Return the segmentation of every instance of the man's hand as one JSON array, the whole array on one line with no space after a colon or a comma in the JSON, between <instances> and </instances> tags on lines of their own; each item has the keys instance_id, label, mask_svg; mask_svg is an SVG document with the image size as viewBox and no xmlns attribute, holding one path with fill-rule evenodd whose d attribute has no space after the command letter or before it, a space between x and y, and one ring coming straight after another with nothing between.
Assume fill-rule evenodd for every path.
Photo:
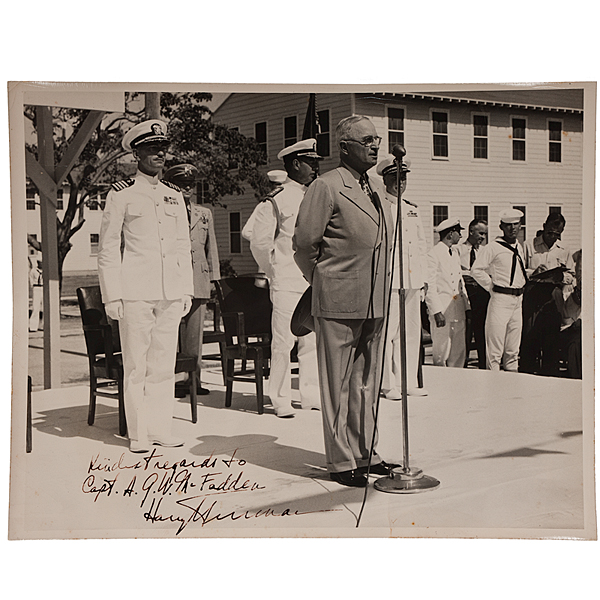
<instances>
[{"instance_id":1,"label":"man's hand","mask_svg":"<svg viewBox=\"0 0 600 600\"><path fill-rule=\"evenodd\" d=\"M446 322L444 315L440 312L434 314L435 323L438 328L443 327L445 326Z\"/></svg>"},{"instance_id":2,"label":"man's hand","mask_svg":"<svg viewBox=\"0 0 600 600\"><path fill-rule=\"evenodd\" d=\"M544 264L540 264L534 271L532 274L534 276L547 270L548 270L546 266Z\"/></svg>"},{"instance_id":3,"label":"man's hand","mask_svg":"<svg viewBox=\"0 0 600 600\"><path fill-rule=\"evenodd\" d=\"M113 320L119 320L123 318L123 303L121 299L112 301L105 304L105 311L108 317Z\"/></svg>"},{"instance_id":4,"label":"man's hand","mask_svg":"<svg viewBox=\"0 0 600 600\"><path fill-rule=\"evenodd\" d=\"M190 311L192 304L192 296L188 295L184 295L182 300L183 302L183 315L185 315Z\"/></svg>"}]
</instances>

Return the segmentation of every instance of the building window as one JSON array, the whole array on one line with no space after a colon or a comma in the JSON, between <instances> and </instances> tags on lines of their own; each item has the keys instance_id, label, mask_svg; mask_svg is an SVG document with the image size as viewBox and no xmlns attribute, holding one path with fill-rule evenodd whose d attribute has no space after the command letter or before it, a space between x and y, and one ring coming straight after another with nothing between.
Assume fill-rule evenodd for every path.
<instances>
[{"instance_id":1,"label":"building window","mask_svg":"<svg viewBox=\"0 0 600 600\"><path fill-rule=\"evenodd\" d=\"M437 227L440 223L448 218L448 205L433 205L433 228Z\"/></svg>"},{"instance_id":2,"label":"building window","mask_svg":"<svg viewBox=\"0 0 600 600\"><path fill-rule=\"evenodd\" d=\"M388 151L390 152L396 144L404 145L404 109L401 108L387 107L388 125Z\"/></svg>"},{"instance_id":3,"label":"building window","mask_svg":"<svg viewBox=\"0 0 600 600\"><path fill-rule=\"evenodd\" d=\"M64 195L63 189L62 188L57 190L57 199L63 199Z\"/></svg>"},{"instance_id":4,"label":"building window","mask_svg":"<svg viewBox=\"0 0 600 600\"><path fill-rule=\"evenodd\" d=\"M57 210L63 210L64 205L63 204L63 200L61 199L57 199Z\"/></svg>"},{"instance_id":5,"label":"building window","mask_svg":"<svg viewBox=\"0 0 600 600\"><path fill-rule=\"evenodd\" d=\"M241 254L241 212L230 212L229 215L229 226L230 248L230 253L235 254Z\"/></svg>"},{"instance_id":6,"label":"building window","mask_svg":"<svg viewBox=\"0 0 600 600\"><path fill-rule=\"evenodd\" d=\"M27 199L31 199L35 198L36 194L36 189L34 188L27 188L26 191L26 197Z\"/></svg>"},{"instance_id":7,"label":"building window","mask_svg":"<svg viewBox=\"0 0 600 600\"><path fill-rule=\"evenodd\" d=\"M294 144L298 141L297 132L297 116L284 117L284 148Z\"/></svg>"},{"instance_id":8,"label":"building window","mask_svg":"<svg viewBox=\"0 0 600 600\"><path fill-rule=\"evenodd\" d=\"M444 112L432 111L433 139L433 157L448 157L448 113Z\"/></svg>"},{"instance_id":9,"label":"building window","mask_svg":"<svg viewBox=\"0 0 600 600\"><path fill-rule=\"evenodd\" d=\"M523 213L523 217L521 219L521 228L518 235L518 242L524 243L526 236L526 206L513 206L513 208L519 210Z\"/></svg>"},{"instance_id":10,"label":"building window","mask_svg":"<svg viewBox=\"0 0 600 600\"><path fill-rule=\"evenodd\" d=\"M94 256L98 254L99 240L99 234L97 233L91 233L90 236L90 253L93 257Z\"/></svg>"},{"instance_id":11,"label":"building window","mask_svg":"<svg viewBox=\"0 0 600 600\"><path fill-rule=\"evenodd\" d=\"M200 180L197 184L196 189L196 202L199 204L210 204L211 202L208 194L209 190L209 186L208 181L204 180Z\"/></svg>"},{"instance_id":12,"label":"building window","mask_svg":"<svg viewBox=\"0 0 600 600\"><path fill-rule=\"evenodd\" d=\"M95 199L89 201L88 206L89 210L97 211L99 208L99 203L97 199Z\"/></svg>"},{"instance_id":13,"label":"building window","mask_svg":"<svg viewBox=\"0 0 600 600\"><path fill-rule=\"evenodd\" d=\"M526 148L525 144L526 132L526 120L521 118L512 118L512 159L515 161L526 161Z\"/></svg>"},{"instance_id":14,"label":"building window","mask_svg":"<svg viewBox=\"0 0 600 600\"><path fill-rule=\"evenodd\" d=\"M476 220L484 220L489 223L489 206L474 206L473 217Z\"/></svg>"},{"instance_id":15,"label":"building window","mask_svg":"<svg viewBox=\"0 0 600 600\"><path fill-rule=\"evenodd\" d=\"M264 155L265 159L268 157L267 150L268 152L267 143L267 122L261 122L255 124L255 139Z\"/></svg>"},{"instance_id":16,"label":"building window","mask_svg":"<svg viewBox=\"0 0 600 600\"><path fill-rule=\"evenodd\" d=\"M474 159L488 159L488 115L473 115L473 127Z\"/></svg>"},{"instance_id":17,"label":"building window","mask_svg":"<svg viewBox=\"0 0 600 600\"><path fill-rule=\"evenodd\" d=\"M561 140L562 126L562 121L549 121L548 124L549 148L549 162L561 162L562 158L562 144Z\"/></svg>"},{"instance_id":18,"label":"building window","mask_svg":"<svg viewBox=\"0 0 600 600\"><path fill-rule=\"evenodd\" d=\"M324 109L326 110L317 111L317 115L320 133L317 134L317 153L321 156L326 157L330 156L330 118L329 109Z\"/></svg>"},{"instance_id":19,"label":"building window","mask_svg":"<svg viewBox=\"0 0 600 600\"><path fill-rule=\"evenodd\" d=\"M36 208L36 204L35 200L26 199L26 209L29 210L35 210Z\"/></svg>"},{"instance_id":20,"label":"building window","mask_svg":"<svg viewBox=\"0 0 600 600\"><path fill-rule=\"evenodd\" d=\"M549 214L553 214L557 213L558 214L562 214L562 210L560 206L550 206L549 209Z\"/></svg>"}]
</instances>

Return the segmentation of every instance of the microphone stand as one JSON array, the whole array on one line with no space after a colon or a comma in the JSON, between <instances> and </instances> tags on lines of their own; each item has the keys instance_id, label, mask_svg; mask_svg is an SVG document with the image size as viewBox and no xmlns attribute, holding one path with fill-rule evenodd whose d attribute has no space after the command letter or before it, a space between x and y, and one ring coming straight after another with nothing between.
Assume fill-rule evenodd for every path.
<instances>
[{"instance_id":1,"label":"microphone stand","mask_svg":"<svg viewBox=\"0 0 600 600\"><path fill-rule=\"evenodd\" d=\"M406 290L404 284L404 263L401 178L402 168L402 157L407 153L402 146L398 145L393 148L392 152L396 158L397 172L397 215L396 222L398 259L399 263L399 306L400 346L401 387L402 421L403 465L392 470L388 476L377 479L374 484L374 488L379 491L391 493L415 493L434 489L440 486L440 481L423 473L421 469L410 466L409 456L408 413L408 405L406 357Z\"/></svg>"}]
</instances>

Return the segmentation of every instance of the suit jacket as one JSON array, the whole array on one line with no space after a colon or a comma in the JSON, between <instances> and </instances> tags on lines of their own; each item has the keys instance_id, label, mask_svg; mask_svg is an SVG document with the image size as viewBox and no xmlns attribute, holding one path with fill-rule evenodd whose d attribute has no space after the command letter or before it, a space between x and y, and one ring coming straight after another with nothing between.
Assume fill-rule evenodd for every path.
<instances>
[{"instance_id":1,"label":"suit jacket","mask_svg":"<svg viewBox=\"0 0 600 600\"><path fill-rule=\"evenodd\" d=\"M187 295L193 296L193 284L189 227L183 196L177 187L138 172L134 178L113 185L108 195L101 226L98 259L99 279L104 303L116 300L175 300ZM121 254L121 238L122 234L124 242L123 254Z\"/></svg>"},{"instance_id":2,"label":"suit jacket","mask_svg":"<svg viewBox=\"0 0 600 600\"><path fill-rule=\"evenodd\" d=\"M426 303L431 317L440 312L452 320L461 320L465 318L464 311L470 309L468 298L461 272L461 265L458 253L454 248L450 256L448 246L440 241L428 252L428 287L426 295Z\"/></svg>"},{"instance_id":3,"label":"suit jacket","mask_svg":"<svg viewBox=\"0 0 600 600\"><path fill-rule=\"evenodd\" d=\"M209 299L211 291L211 281L220 279L220 269L218 251L211 210L198 204L190 204L190 233L194 289L194 298Z\"/></svg>"},{"instance_id":4,"label":"suit jacket","mask_svg":"<svg viewBox=\"0 0 600 600\"><path fill-rule=\"evenodd\" d=\"M298 212L293 242L295 260L306 279L312 284L312 316L336 319L358 319L384 317L391 272L390 256L392 241L391 215L388 202L382 201L384 192L372 181L371 186L377 197L380 207L379 212L349 170L341 166L316 179L308 188Z\"/></svg>"}]
</instances>

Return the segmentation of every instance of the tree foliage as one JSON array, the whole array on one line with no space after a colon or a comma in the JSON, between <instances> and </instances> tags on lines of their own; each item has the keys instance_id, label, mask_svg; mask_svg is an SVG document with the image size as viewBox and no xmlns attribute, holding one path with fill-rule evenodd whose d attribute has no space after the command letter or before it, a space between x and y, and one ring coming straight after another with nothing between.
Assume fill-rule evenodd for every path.
<instances>
[{"instance_id":1,"label":"tree foliage","mask_svg":"<svg viewBox=\"0 0 600 600\"><path fill-rule=\"evenodd\" d=\"M214 204L219 204L225 196L239 195L245 192L248 184L258 197L269 191L269 182L259 168L266 163L265 158L256 141L213 121L212 113L206 104L213 96L208 93L165 93L160 96L161 116L167 123L172 144L167 159L167 166L184 162L194 164L199 170L201 178L208 184L207 198ZM105 197L111 183L130 176L136 171L133 159L121 146L122 137L127 130L145 119L143 93L125 93L125 113L107 113L95 131L68 176L69 196L62 218L57 215L59 272L62 278L63 263L72 246L71 239L81 228L85 221L84 206L97 202L98 196ZM89 112L81 109L53 108L55 163L59 162ZM25 115L36 127L36 115L33 107L26 106ZM26 146L37 156L36 145Z\"/></svg>"}]
</instances>

